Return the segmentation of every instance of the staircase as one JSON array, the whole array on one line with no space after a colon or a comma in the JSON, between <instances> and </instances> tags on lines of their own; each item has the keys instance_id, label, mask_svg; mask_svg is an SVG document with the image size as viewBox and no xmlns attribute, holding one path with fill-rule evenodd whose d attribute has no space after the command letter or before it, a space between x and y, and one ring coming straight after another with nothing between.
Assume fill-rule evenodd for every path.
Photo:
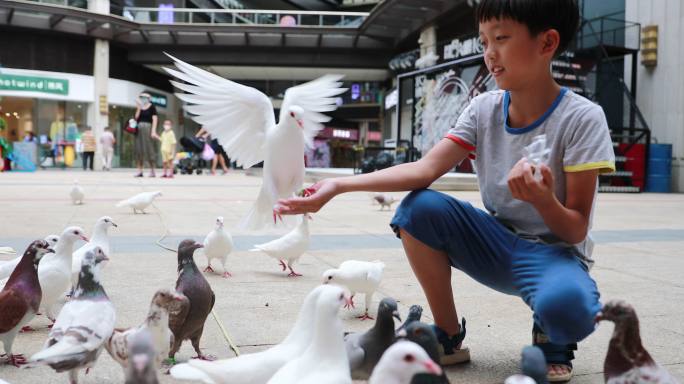
<instances>
[{"instance_id":1,"label":"staircase","mask_svg":"<svg viewBox=\"0 0 684 384\"><path fill-rule=\"evenodd\" d=\"M635 100L637 86L636 81L636 71L632 71L629 88L625 82L624 75L624 61L631 58L632 68L637 68L640 43L640 24L626 21L615 14L583 21L572 51L562 56L554 62L554 76L558 82L602 106L606 113L616 158L616 171L599 177L599 192L622 192L637 193L642 191L645 185L648 150L651 132Z\"/></svg>"}]
</instances>

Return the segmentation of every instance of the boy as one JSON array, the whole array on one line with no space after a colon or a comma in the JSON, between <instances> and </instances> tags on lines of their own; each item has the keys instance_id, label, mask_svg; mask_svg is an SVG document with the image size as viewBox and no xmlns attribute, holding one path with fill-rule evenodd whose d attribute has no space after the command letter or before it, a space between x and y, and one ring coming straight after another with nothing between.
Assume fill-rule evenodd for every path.
<instances>
[{"instance_id":1,"label":"boy","mask_svg":"<svg viewBox=\"0 0 684 384\"><path fill-rule=\"evenodd\" d=\"M579 21L577 0L481 0L477 10L480 35L484 48L484 59L500 90L485 93L473 99L449 134L419 161L400 165L370 174L322 181L312 186L313 196L280 201L280 213L294 214L317 211L336 194L351 191L394 191L413 190L402 202L390 224L401 239L410 264L425 293L435 320L435 330L439 340L442 363L451 364L469 360L469 350L461 345L466 334L459 324L450 285L451 267L460 269L478 281L501 292L519 296L534 312L533 342L546 353L549 381L566 381L571 379L574 344L594 331L594 317L601 308L597 286L588 273L592 246L588 236L597 187L597 174L614 170L614 155L605 116L600 107L557 84L552 77L551 60L564 51L576 33ZM486 212L446 195L425 188L471 153L476 155L479 185ZM533 167L523 156L523 148L544 133L550 153L548 164L539 167L543 180L535 180Z\"/></svg>"},{"instance_id":2,"label":"boy","mask_svg":"<svg viewBox=\"0 0 684 384\"><path fill-rule=\"evenodd\" d=\"M160 138L161 144L161 149L163 165L163 173L162 178L173 178L173 162L175 155L176 138L172 128L172 122L169 120L165 120L163 124L163 131Z\"/></svg>"}]
</instances>

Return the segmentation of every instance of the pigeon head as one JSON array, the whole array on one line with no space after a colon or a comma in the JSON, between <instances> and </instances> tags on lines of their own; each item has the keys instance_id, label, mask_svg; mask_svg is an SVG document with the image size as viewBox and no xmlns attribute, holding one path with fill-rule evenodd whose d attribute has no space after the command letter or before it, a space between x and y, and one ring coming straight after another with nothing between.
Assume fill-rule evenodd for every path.
<instances>
[{"instance_id":1,"label":"pigeon head","mask_svg":"<svg viewBox=\"0 0 684 384\"><path fill-rule=\"evenodd\" d=\"M547 378L547 363L544 354L540 348L535 346L525 346L521 353L521 370L523 374L533 379L538 384L544 384L548 383Z\"/></svg>"},{"instance_id":2,"label":"pigeon head","mask_svg":"<svg viewBox=\"0 0 684 384\"><path fill-rule=\"evenodd\" d=\"M218 216L216 219L216 228L223 228L224 224L224 218L222 216Z\"/></svg>"},{"instance_id":3,"label":"pigeon head","mask_svg":"<svg viewBox=\"0 0 684 384\"><path fill-rule=\"evenodd\" d=\"M49 247L55 247L59 239L59 236L55 235L47 235L44 240L51 246Z\"/></svg>"},{"instance_id":4,"label":"pigeon head","mask_svg":"<svg viewBox=\"0 0 684 384\"><path fill-rule=\"evenodd\" d=\"M396 335L409 340L423 346L430 342L430 340L435 340L435 344L437 339L433 329L430 325L417 321L409 324L401 331Z\"/></svg>"},{"instance_id":5,"label":"pigeon head","mask_svg":"<svg viewBox=\"0 0 684 384\"><path fill-rule=\"evenodd\" d=\"M627 321L632 321L637 319L636 313L633 307L629 304L624 301L611 301L605 304L601 312L596 315L596 322L600 321L605 320L611 321L617 324L623 323Z\"/></svg>"},{"instance_id":6,"label":"pigeon head","mask_svg":"<svg viewBox=\"0 0 684 384\"><path fill-rule=\"evenodd\" d=\"M43 240L34 240L29 246L27 250L32 256L32 261L36 269L41 259L46 253L50 253L55 251L51 247L47 241Z\"/></svg>"},{"instance_id":7,"label":"pigeon head","mask_svg":"<svg viewBox=\"0 0 684 384\"><path fill-rule=\"evenodd\" d=\"M106 296L99 280L99 270L100 264L104 261L109 260L105 254L99 246L93 248L88 250L83 257L76 290L75 290L73 298L78 298L82 296L97 296L101 295Z\"/></svg>"},{"instance_id":8,"label":"pigeon head","mask_svg":"<svg viewBox=\"0 0 684 384\"><path fill-rule=\"evenodd\" d=\"M419 320L420 319L422 315L423 309L420 305L415 305L414 303L409 309L409 313L407 317L408 318L414 318Z\"/></svg>"},{"instance_id":9,"label":"pigeon head","mask_svg":"<svg viewBox=\"0 0 684 384\"><path fill-rule=\"evenodd\" d=\"M131 337L130 343L128 347L128 354L130 361L128 369L126 383L133 382L153 382L145 378L156 377L156 370L154 366L156 355L153 339L149 331L144 330L134 333Z\"/></svg>"},{"instance_id":10,"label":"pigeon head","mask_svg":"<svg viewBox=\"0 0 684 384\"><path fill-rule=\"evenodd\" d=\"M345 293L345 291L341 286L328 285L323 288L319 294L316 307L317 307L317 313L336 313L342 305L349 303L349 299Z\"/></svg>"},{"instance_id":11,"label":"pigeon head","mask_svg":"<svg viewBox=\"0 0 684 384\"><path fill-rule=\"evenodd\" d=\"M378 310L378 317L388 318L393 317L400 321L401 319L398 309L398 305L394 298L387 297L382 299L379 305Z\"/></svg>"},{"instance_id":12,"label":"pigeon head","mask_svg":"<svg viewBox=\"0 0 684 384\"><path fill-rule=\"evenodd\" d=\"M97 224L102 226L105 228L113 227L117 227L119 226L115 223L114 223L112 218L108 216L104 216L99 219L98 220Z\"/></svg>"},{"instance_id":13,"label":"pigeon head","mask_svg":"<svg viewBox=\"0 0 684 384\"><path fill-rule=\"evenodd\" d=\"M289 114L290 118L294 120L298 127L302 129L304 128L304 109L301 107L294 105L289 107Z\"/></svg>"},{"instance_id":14,"label":"pigeon head","mask_svg":"<svg viewBox=\"0 0 684 384\"><path fill-rule=\"evenodd\" d=\"M70 242L74 242L78 240L89 241L89 240L85 235L85 233L83 229L77 226L66 227L61 236L61 237Z\"/></svg>"},{"instance_id":15,"label":"pigeon head","mask_svg":"<svg viewBox=\"0 0 684 384\"><path fill-rule=\"evenodd\" d=\"M162 192L160 191L155 191L153 195L155 197L157 197L162 196Z\"/></svg>"},{"instance_id":16,"label":"pigeon head","mask_svg":"<svg viewBox=\"0 0 684 384\"><path fill-rule=\"evenodd\" d=\"M180 271L183 265L194 262L193 259L193 255L196 249L203 248L203 245L191 239L185 239L179 244L178 251L178 270Z\"/></svg>"},{"instance_id":17,"label":"pigeon head","mask_svg":"<svg viewBox=\"0 0 684 384\"><path fill-rule=\"evenodd\" d=\"M336 283L337 271L339 270L335 269L329 269L324 272L322 276L322 283L325 284L332 284Z\"/></svg>"},{"instance_id":18,"label":"pigeon head","mask_svg":"<svg viewBox=\"0 0 684 384\"><path fill-rule=\"evenodd\" d=\"M423 373L435 375L441 375L442 371L441 367L431 359L425 351L417 344L413 342L404 340L400 340L391 346L383 355L378 365L383 365L390 376L405 378L405 382L409 382L414 375Z\"/></svg>"},{"instance_id":19,"label":"pigeon head","mask_svg":"<svg viewBox=\"0 0 684 384\"><path fill-rule=\"evenodd\" d=\"M180 295L169 289L159 289L154 295L152 300L152 304L162 308L168 309L177 301L183 300Z\"/></svg>"},{"instance_id":20,"label":"pigeon head","mask_svg":"<svg viewBox=\"0 0 684 384\"><path fill-rule=\"evenodd\" d=\"M99 246L96 246L86 253L82 261L82 266L94 267L105 261L110 260Z\"/></svg>"}]
</instances>

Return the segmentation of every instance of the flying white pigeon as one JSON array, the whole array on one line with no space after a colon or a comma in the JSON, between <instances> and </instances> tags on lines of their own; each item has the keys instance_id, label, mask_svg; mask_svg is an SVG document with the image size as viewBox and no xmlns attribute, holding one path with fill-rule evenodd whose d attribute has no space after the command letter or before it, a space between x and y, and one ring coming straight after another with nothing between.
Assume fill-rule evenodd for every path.
<instances>
[{"instance_id":1,"label":"flying white pigeon","mask_svg":"<svg viewBox=\"0 0 684 384\"><path fill-rule=\"evenodd\" d=\"M353 298L357 292L365 293L365 310L364 315L357 317L362 320L374 319L368 315L368 310L372 301L373 294L377 289L381 281L385 264L379 261L370 262L350 260L344 262L336 269L329 269L323 273L323 284L336 284L346 286L351 292L351 296L350 307L354 308Z\"/></svg>"},{"instance_id":2,"label":"flying white pigeon","mask_svg":"<svg viewBox=\"0 0 684 384\"><path fill-rule=\"evenodd\" d=\"M151 192L146 192L140 193L126 200L124 200L116 204L116 207L129 207L133 209L134 215L140 210L143 214L147 213L143 210L152 204L155 198L162 195L161 191L155 191Z\"/></svg>"},{"instance_id":3,"label":"flying white pigeon","mask_svg":"<svg viewBox=\"0 0 684 384\"><path fill-rule=\"evenodd\" d=\"M0 261L0 280L4 280L8 278L19 262L22 256L20 256L13 259L5 261ZM56 244L59 237L55 235L49 235L43 239L47 242L50 248L55 248ZM0 285L4 286L4 282L0 282Z\"/></svg>"},{"instance_id":4,"label":"flying white pigeon","mask_svg":"<svg viewBox=\"0 0 684 384\"><path fill-rule=\"evenodd\" d=\"M248 229L261 229L269 223L276 224L275 206L279 198L289 198L301 190L304 176L304 145L312 147L314 137L331 118L322 113L337 110L337 96L345 92L346 88L341 88L342 75L326 75L314 80L288 89L281 104L279 118L276 124L271 101L268 96L253 88L236 83L188 64L167 54L174 60L177 69L164 68L169 74L187 83L170 81L175 87L188 93L176 93L179 98L189 104L185 109L195 116L194 120L203 126L222 146L229 157L245 169L263 161L263 179L262 186L256 201L241 225Z\"/></svg>"},{"instance_id":5,"label":"flying white pigeon","mask_svg":"<svg viewBox=\"0 0 684 384\"><path fill-rule=\"evenodd\" d=\"M215 272L211 266L211 261L214 259L219 259L223 267L223 277L229 277L232 275L226 270L225 263L226 265L227 256L233 251L233 241L231 235L224 228L224 220L222 216L216 218L216 228L207 235L204 240L204 253L207 258L208 264L204 271L205 272Z\"/></svg>"},{"instance_id":6,"label":"flying white pigeon","mask_svg":"<svg viewBox=\"0 0 684 384\"><path fill-rule=\"evenodd\" d=\"M267 384L316 384L320 383L335 384L351 384L350 368L343 337L342 323L338 316L338 312L341 306L347 302L343 288L338 286L329 285L319 295L316 305L316 310L314 330L314 335L310 345L301 355L290 361L285 365L269 380Z\"/></svg>"},{"instance_id":7,"label":"flying white pigeon","mask_svg":"<svg viewBox=\"0 0 684 384\"><path fill-rule=\"evenodd\" d=\"M378 203L380 206L380 210L384 210L385 206L389 210L391 210L391 207L394 202L396 202L396 199L392 196L381 193L376 193L373 197L374 201Z\"/></svg>"},{"instance_id":8,"label":"flying white pigeon","mask_svg":"<svg viewBox=\"0 0 684 384\"><path fill-rule=\"evenodd\" d=\"M291 272L287 275L291 277L302 276L293 270L293 264L309 249L310 237L308 222L310 219L308 215L302 215L302 219L298 226L283 236L279 238L266 243L256 245L250 251L255 252L259 251L263 252L279 261L283 271L288 267Z\"/></svg>"},{"instance_id":9,"label":"flying white pigeon","mask_svg":"<svg viewBox=\"0 0 684 384\"><path fill-rule=\"evenodd\" d=\"M78 383L78 370L92 368L102 350L104 343L113 332L116 317L114 307L100 283L99 264L107 258L99 247L87 252L83 260L83 264L77 288L73 298L64 305L48 337L43 350L30 357L30 366L41 365L49 365L58 372L68 371L70 383L74 384Z\"/></svg>"},{"instance_id":10,"label":"flying white pigeon","mask_svg":"<svg viewBox=\"0 0 684 384\"><path fill-rule=\"evenodd\" d=\"M169 351L173 336L169 327L169 311L175 302L183 300L183 297L175 292L168 289L160 289L154 294L146 320L139 326L126 329L115 329L104 345L112 358L120 364L123 368L127 368L130 363L129 349L133 339L141 332L148 332L156 352L156 356L153 362L157 368L161 368L162 363L167 356Z\"/></svg>"},{"instance_id":11,"label":"flying white pigeon","mask_svg":"<svg viewBox=\"0 0 684 384\"><path fill-rule=\"evenodd\" d=\"M118 227L109 216L103 216L96 221L90 241L73 252L72 263L72 276L71 274L72 287L76 287L82 263L82 260L86 252L96 247L100 247L105 254L109 259L111 256L111 250L109 237L107 232L110 227Z\"/></svg>"},{"instance_id":12,"label":"flying white pigeon","mask_svg":"<svg viewBox=\"0 0 684 384\"><path fill-rule=\"evenodd\" d=\"M55 305L71 285L71 271L74 243L79 240L89 241L84 232L80 227L73 226L65 229L62 233L55 247L55 253L46 254L41 261L38 268L38 275L42 291L41 309L43 307L43 313L54 323L55 319L54 310Z\"/></svg>"},{"instance_id":13,"label":"flying white pigeon","mask_svg":"<svg viewBox=\"0 0 684 384\"><path fill-rule=\"evenodd\" d=\"M208 384L264 384L283 366L289 361L301 355L310 346L313 333L316 303L321 292L327 289L324 284L314 289L306 296L294 325L285 339L280 343L264 351L240 356L233 358L215 361L207 361L195 359L191 360L187 363L175 365L170 371L171 375L176 379L185 380L201 381Z\"/></svg>"},{"instance_id":14,"label":"flying white pigeon","mask_svg":"<svg viewBox=\"0 0 684 384\"><path fill-rule=\"evenodd\" d=\"M74 180L74 183L70 192L70 196L73 204L75 205L79 205L83 204L83 202L85 195L83 188L79 184L78 180Z\"/></svg>"},{"instance_id":15,"label":"flying white pigeon","mask_svg":"<svg viewBox=\"0 0 684 384\"><path fill-rule=\"evenodd\" d=\"M439 365L432 360L430 358L423 348L413 342L404 340L400 340L387 349L373 371L368 383L371 384L410 384L415 374L426 373L434 375L442 375L442 370Z\"/></svg>"}]
</instances>

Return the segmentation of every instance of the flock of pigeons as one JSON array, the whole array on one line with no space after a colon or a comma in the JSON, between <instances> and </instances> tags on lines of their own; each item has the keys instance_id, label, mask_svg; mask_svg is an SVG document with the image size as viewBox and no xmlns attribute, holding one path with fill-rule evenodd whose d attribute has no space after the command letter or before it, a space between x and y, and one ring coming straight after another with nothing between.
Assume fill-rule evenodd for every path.
<instances>
[{"instance_id":1,"label":"flock of pigeons","mask_svg":"<svg viewBox=\"0 0 684 384\"><path fill-rule=\"evenodd\" d=\"M200 343L207 318L215 306L215 293L194 260L195 250L203 248L208 261L204 272L214 272L211 261L220 260L223 277L231 277L225 263L234 246L221 216L202 244L188 238L178 245L178 274L175 290L159 290L153 295L147 317L137 328L115 329L116 311L100 282L101 270L111 255L108 230L116 225L109 216L98 219L90 241L80 227L68 227L59 235L32 242L20 257L0 263L0 280L8 278L0 294L0 339L3 343L6 363L18 366L48 365L58 372L68 372L70 384L77 384L79 371L92 368L104 348L123 367L127 384L157 384L159 369L170 364L169 374L178 379L214 384L351 383L352 379L368 380L370 384L449 383L439 361L438 343L432 327L420 321L422 309L413 305L404 324L395 331L395 318L401 321L396 301L386 297L379 302L375 324L365 333L344 333L338 312L342 307L353 309L356 294L365 294L362 320L372 319L369 309L383 276L384 263L349 260L323 273L322 283L307 295L291 331L282 342L264 351L217 361L201 352ZM330 118L323 113L337 109L339 95L347 90L341 87L342 76L328 75L286 90L276 124L271 100L260 91L222 78L172 57L176 68L164 68L178 80L171 83L183 92L177 94L197 121L222 145L231 159L246 168L263 161L263 181L258 197L241 226L255 230L281 221L294 229L276 240L255 246L251 251L264 253L278 260L283 271L289 270L289 277L301 276L292 268L309 246L309 215L302 215L292 220L279 215L278 199L314 193L314 189L302 189L304 174L304 148ZM596 320L610 320L616 324L605 363L605 378L607 383L676 383L675 379L653 361L641 344L637 317L632 307L622 302L609 302ZM12 350L17 333L31 331L29 323L41 312L53 322L43 349L28 359ZM507 378L506 384L546 383L546 365L542 351L535 347L526 347L522 354L521 374ZM161 193L156 191L142 193L116 204L143 213ZM175 364L174 357L184 340L189 340L198 356L185 363ZM70 192L73 204L83 204L86 195L77 181ZM382 211L396 202L392 196L373 194ZM88 243L74 251L74 244L81 239ZM66 300L58 314L55 306Z\"/></svg>"}]
</instances>

